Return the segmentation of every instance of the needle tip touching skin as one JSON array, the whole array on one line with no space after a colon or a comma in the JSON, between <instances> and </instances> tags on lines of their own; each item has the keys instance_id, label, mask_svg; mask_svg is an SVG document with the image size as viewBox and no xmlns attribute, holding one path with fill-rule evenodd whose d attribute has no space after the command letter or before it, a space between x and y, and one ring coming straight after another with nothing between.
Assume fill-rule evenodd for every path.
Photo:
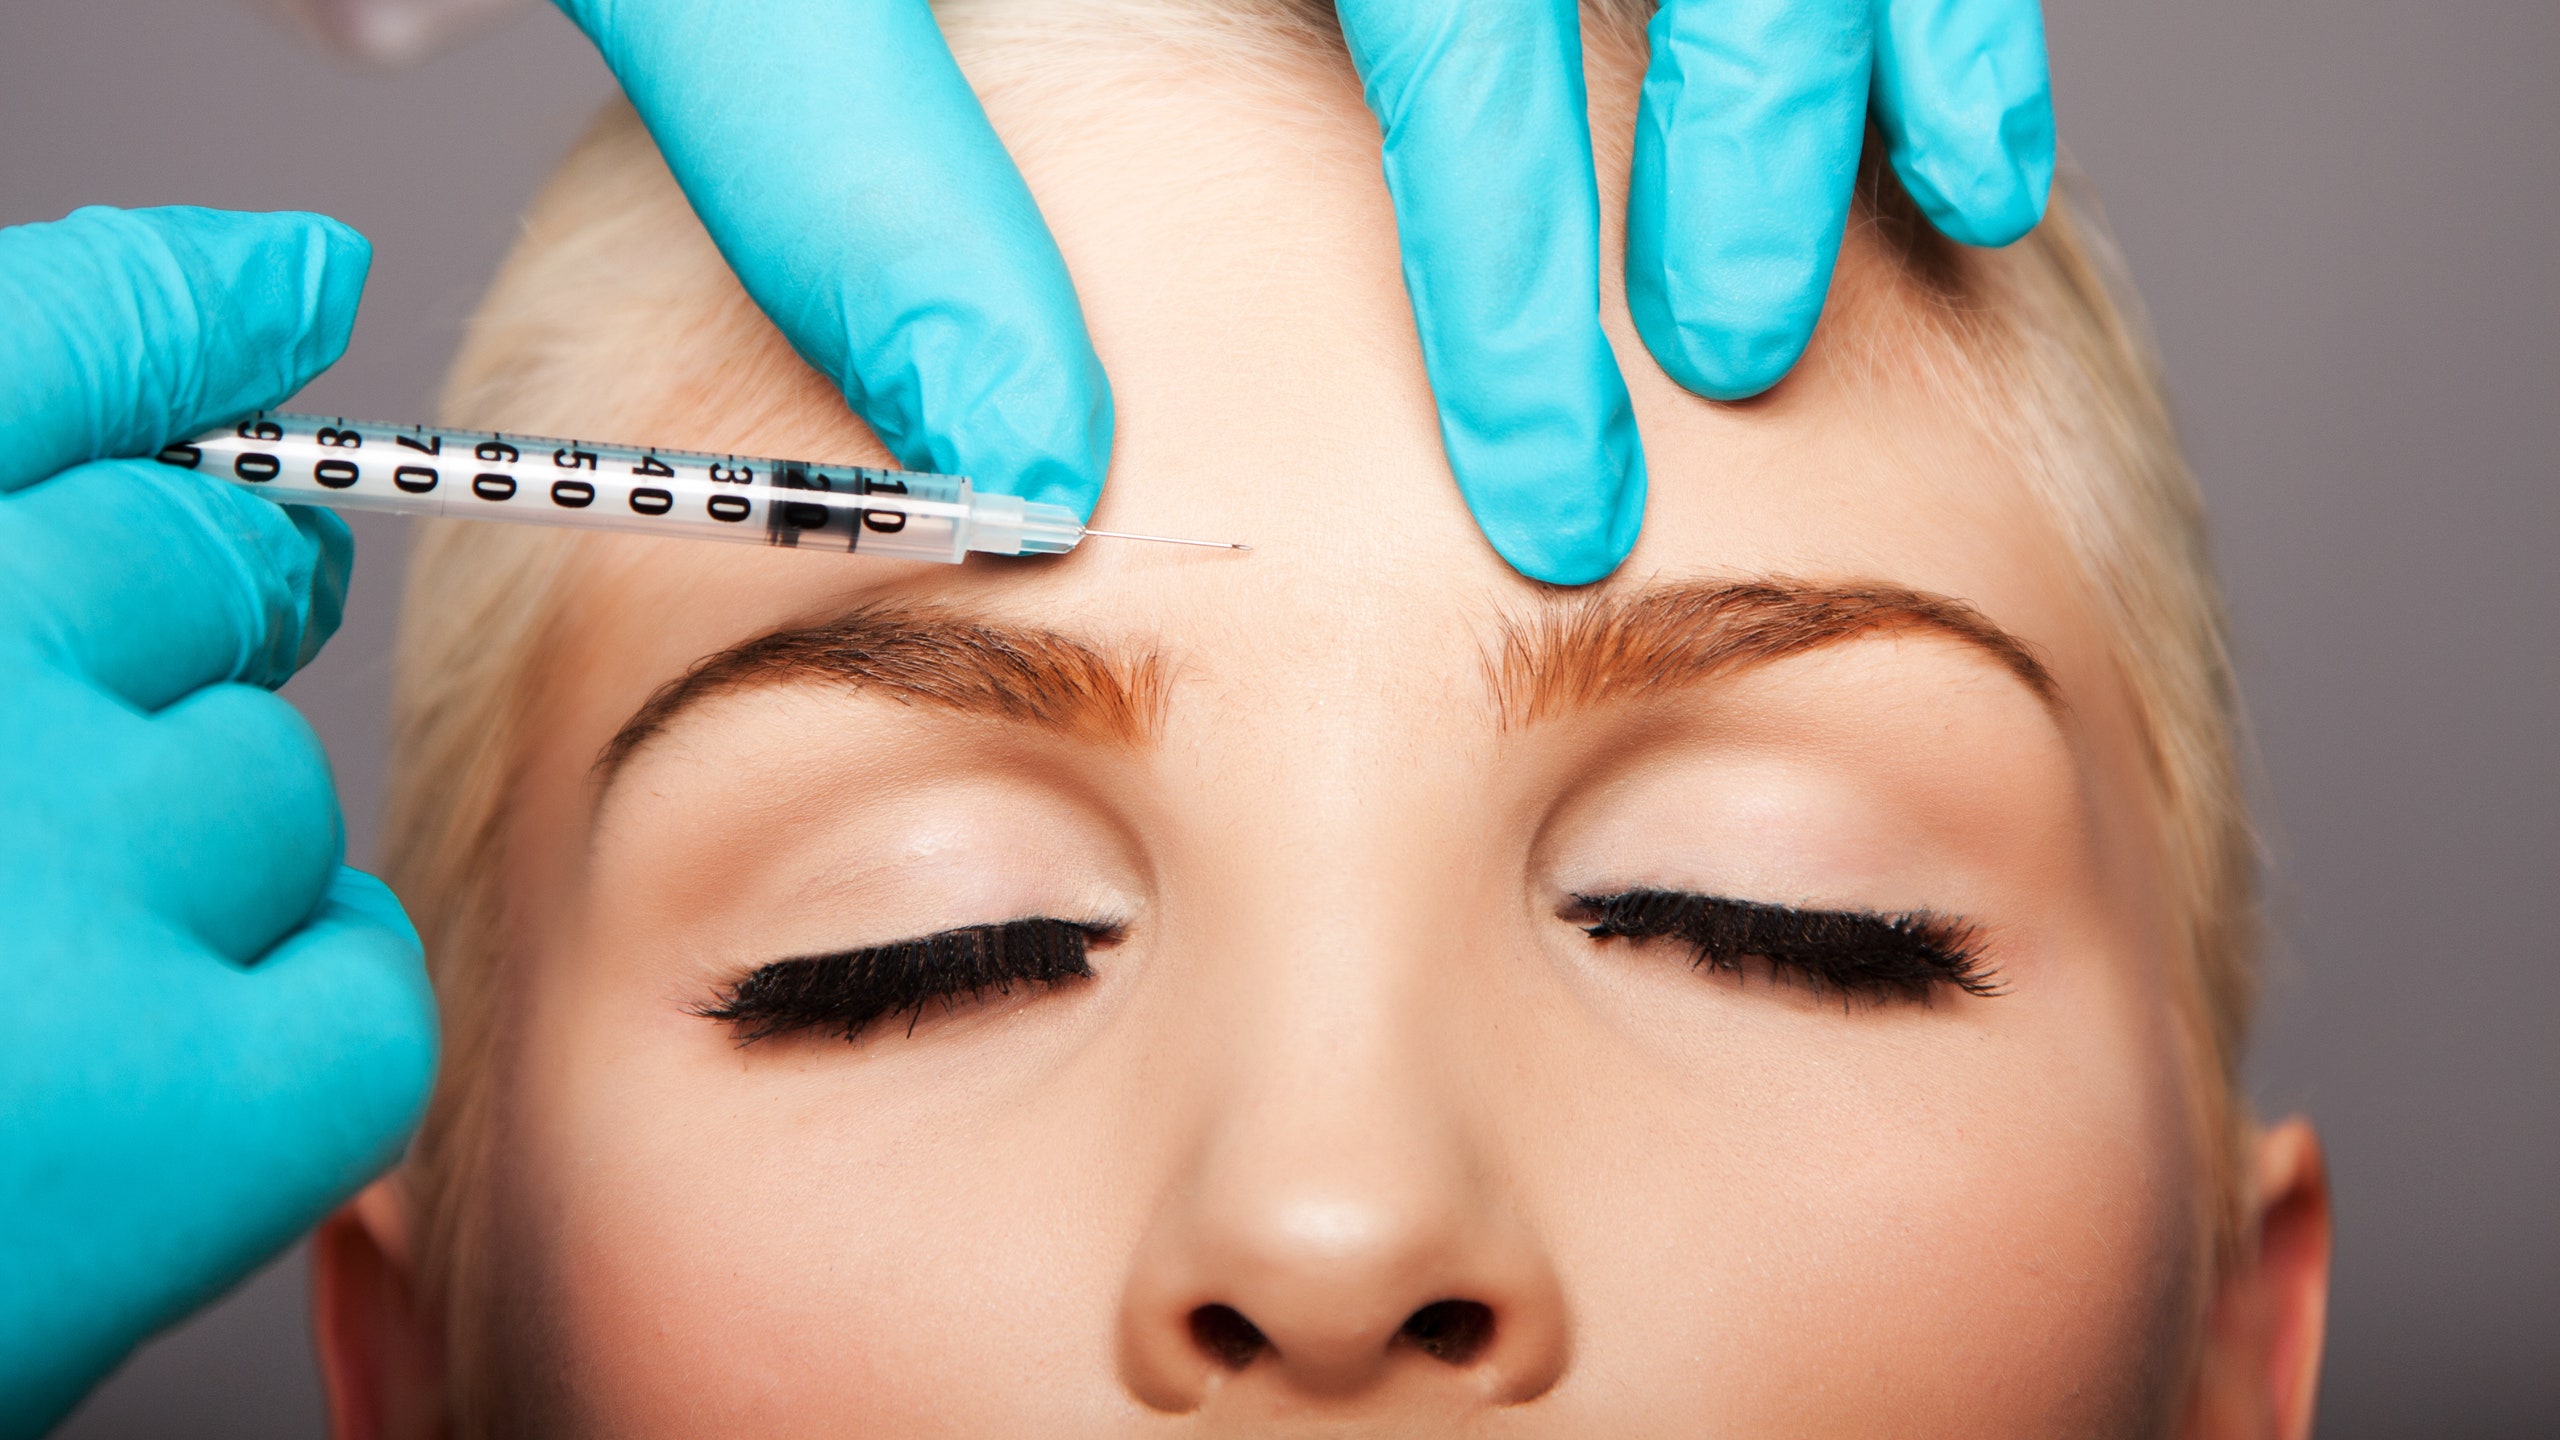
<instances>
[{"instance_id":1,"label":"needle tip touching skin","mask_svg":"<svg viewBox=\"0 0 2560 1440\"><path fill-rule=\"evenodd\" d=\"M1249 543L1218 541L1087 529L1083 532L1084 538L1112 539L1196 547L1248 551L1253 547Z\"/></svg>"}]
</instances>

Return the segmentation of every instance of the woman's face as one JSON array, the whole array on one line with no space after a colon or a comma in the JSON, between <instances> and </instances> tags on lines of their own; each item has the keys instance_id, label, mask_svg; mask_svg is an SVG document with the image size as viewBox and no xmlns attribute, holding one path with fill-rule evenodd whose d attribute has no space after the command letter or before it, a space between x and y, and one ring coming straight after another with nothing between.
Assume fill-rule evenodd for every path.
<instances>
[{"instance_id":1,"label":"woman's face","mask_svg":"<svg viewBox=\"0 0 2560 1440\"><path fill-rule=\"evenodd\" d=\"M942 568L634 540L590 553L507 834L515 947L506 973L489 1214L511 1400L544 1433L624 1436L1290 1434L2055 1436L2145 1431L2179 1378L2196 1303L2198 1178L2135 730L2067 555L2009 456L1884 362L1822 350L1780 398L1731 410L1678 395L1617 320L1651 465L1644 543L1596 592L1557 592L1518 579L1477 538L1446 475L1373 164L1354 134L1337 155L1300 135L1267 166L1155 145L1067 181L1031 165L1114 378L1121 420L1103 526L1251 542L1249 555L1094 542L1068 559ZM804 418L659 437L771 453L846 454L844 422L813 403ZM689 666L767 640L634 717Z\"/></svg>"}]
</instances>

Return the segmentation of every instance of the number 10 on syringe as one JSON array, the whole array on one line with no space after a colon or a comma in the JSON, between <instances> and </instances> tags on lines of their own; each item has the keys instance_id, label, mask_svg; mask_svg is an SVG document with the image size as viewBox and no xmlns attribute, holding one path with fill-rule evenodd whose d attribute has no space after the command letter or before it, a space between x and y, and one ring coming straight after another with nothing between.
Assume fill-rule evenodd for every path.
<instances>
[{"instance_id":1,"label":"number 10 on syringe","mask_svg":"<svg viewBox=\"0 0 2560 1440\"><path fill-rule=\"evenodd\" d=\"M1065 507L978 491L968 478L746 457L262 412L160 452L159 460L260 490L279 502L407 514L452 516L829 550L956 563L969 553L1056 554L1086 538L1169 539L1089 530Z\"/></svg>"}]
</instances>

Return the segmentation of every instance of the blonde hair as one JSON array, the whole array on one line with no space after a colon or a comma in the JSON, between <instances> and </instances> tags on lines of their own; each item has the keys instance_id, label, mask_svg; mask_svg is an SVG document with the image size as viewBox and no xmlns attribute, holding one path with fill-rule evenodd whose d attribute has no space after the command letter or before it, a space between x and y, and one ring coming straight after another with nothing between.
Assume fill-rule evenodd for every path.
<instances>
[{"instance_id":1,"label":"blonde hair","mask_svg":"<svg viewBox=\"0 0 2560 1440\"><path fill-rule=\"evenodd\" d=\"M2236 775L2238 719L2200 497L2180 450L2139 309L2082 193L2068 183L2035 233L2001 252L1963 250L1938 238L1878 164L1863 177L1852 238L1888 263L1844 272L1824 334L1834 362L1920 372L1940 396L2019 448L2107 629L2147 747L2180 950L2170 999L2195 1063L2197 1121L2225 1238L2237 1203L2230 1175L2242 1118L2237 1069L2254 999L2256 859ZM405 1170L427 1298L457 1324L463 1258L483 1251L477 1195L492 1125L495 988L505 950L503 820L563 596L577 573L578 542L551 530L446 523L428 528L413 554L398 657L385 870L423 933L448 1039L437 1095ZM594 125L529 211L523 236L486 295L450 376L442 416L457 426L723 446L838 407L832 388L798 361L736 285L629 110L616 104ZM1085 4L952 0L938 8L981 93L1036 85L1044 94L1108 84L1131 31L1206 65L1268 72L1274 59L1350 73L1324 0L1117 0ZM1595 66L1641 67L1645 3L1605 0L1588 26ZM476 1392L472 1336L451 1332L458 1397ZM1602 171L1624 174L1625 136L1600 136ZM1095 63L1059 63L1063 48L1097 37L1123 41L1083 50Z\"/></svg>"}]
</instances>

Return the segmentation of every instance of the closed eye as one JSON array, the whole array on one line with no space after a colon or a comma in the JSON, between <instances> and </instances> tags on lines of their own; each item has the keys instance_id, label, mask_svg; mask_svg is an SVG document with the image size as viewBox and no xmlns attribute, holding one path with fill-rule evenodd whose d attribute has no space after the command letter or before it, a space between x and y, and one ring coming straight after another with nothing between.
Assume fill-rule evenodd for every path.
<instances>
[{"instance_id":1,"label":"closed eye","mask_svg":"<svg viewBox=\"0 0 2560 1440\"><path fill-rule=\"evenodd\" d=\"M1016 986L1051 986L1094 975L1087 956L1091 946L1118 938L1116 927L1041 917L959 928L876 946L771 962L727 987L717 1002L697 1010L698 1015L732 1025L741 1046L803 1031L850 1040L885 1019L906 1016L910 1032L927 1008L938 1003L947 1009L994 994L1010 994Z\"/></svg>"},{"instance_id":2,"label":"closed eye","mask_svg":"<svg viewBox=\"0 0 2560 1440\"><path fill-rule=\"evenodd\" d=\"M1926 1001L1944 987L1987 998L2004 992L1983 961L1974 925L1925 911L1896 914L1799 908L1664 890L1638 889L1609 895L1576 895L1566 914L1595 939L1674 940L1689 948L1693 967L1737 972L1754 958L1816 990L1882 999Z\"/></svg>"}]
</instances>

